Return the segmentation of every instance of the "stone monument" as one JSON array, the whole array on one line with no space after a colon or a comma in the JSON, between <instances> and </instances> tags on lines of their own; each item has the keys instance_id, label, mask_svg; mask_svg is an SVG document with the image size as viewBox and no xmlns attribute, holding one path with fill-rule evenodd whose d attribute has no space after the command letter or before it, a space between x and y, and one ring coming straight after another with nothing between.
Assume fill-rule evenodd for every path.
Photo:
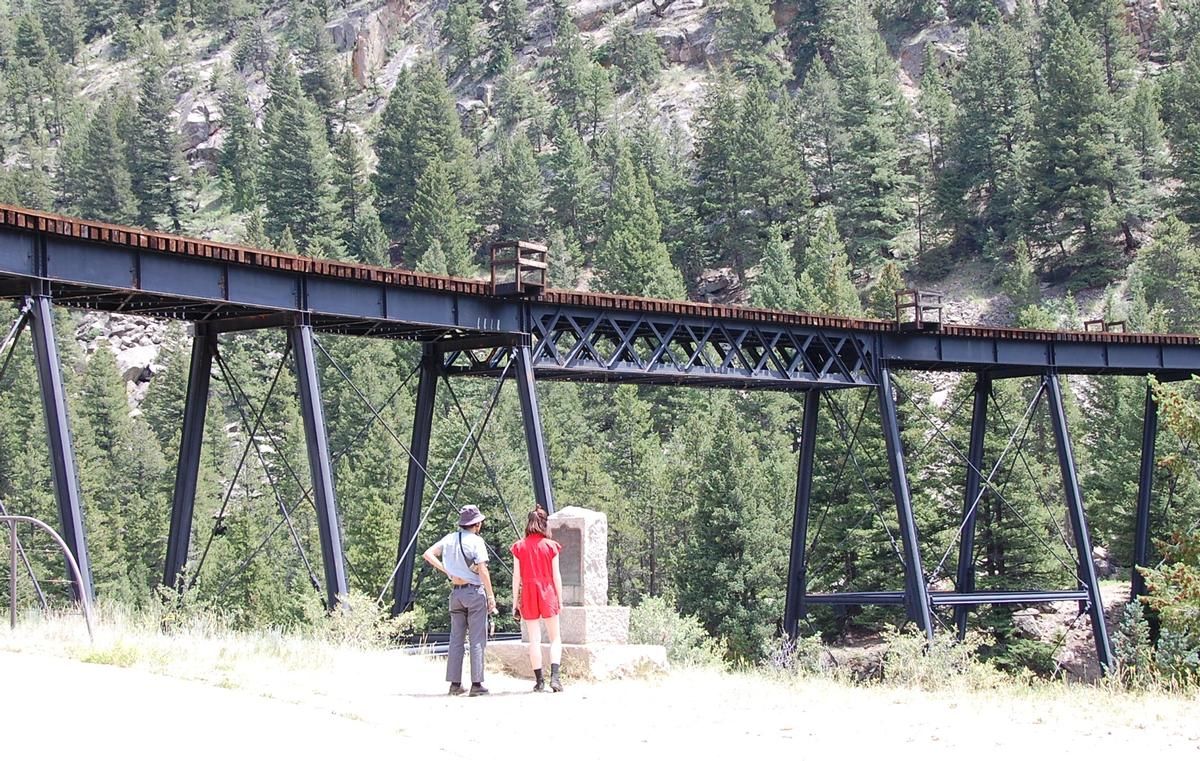
<instances>
[{"instance_id":1,"label":"stone monument","mask_svg":"<svg viewBox=\"0 0 1200 761\"><path fill-rule=\"evenodd\" d=\"M603 513L579 507L567 507L549 516L548 523L552 538L563 546L558 560L563 584L563 607L559 618L563 647L563 671L567 677L600 679L666 669L666 656L664 647L649 645L630 645L628 641L630 608L608 605L607 542L607 518ZM486 656L507 672L532 678L526 641L489 642ZM549 665L549 646L544 630L542 635L543 663Z\"/></svg>"}]
</instances>

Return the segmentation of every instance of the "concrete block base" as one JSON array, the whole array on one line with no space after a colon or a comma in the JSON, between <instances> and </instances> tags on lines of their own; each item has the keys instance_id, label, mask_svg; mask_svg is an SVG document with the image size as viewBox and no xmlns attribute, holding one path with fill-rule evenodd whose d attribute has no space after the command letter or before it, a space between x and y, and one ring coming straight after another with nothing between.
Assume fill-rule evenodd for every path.
<instances>
[{"instance_id":1,"label":"concrete block base","mask_svg":"<svg viewBox=\"0 0 1200 761\"><path fill-rule=\"evenodd\" d=\"M563 644L562 670L564 679L600 680L644 675L664 672L668 669L665 648L654 645L634 645L600 644L581 645ZM486 650L487 668L501 670L518 677L533 678L526 644L512 641L490 642ZM542 644L542 654L545 673L549 677L549 645Z\"/></svg>"},{"instance_id":2,"label":"concrete block base","mask_svg":"<svg viewBox=\"0 0 1200 761\"><path fill-rule=\"evenodd\" d=\"M628 639L630 608L621 606L567 606L562 607L559 619L561 640L566 644L627 644ZM543 629L542 642L548 639Z\"/></svg>"}]
</instances>

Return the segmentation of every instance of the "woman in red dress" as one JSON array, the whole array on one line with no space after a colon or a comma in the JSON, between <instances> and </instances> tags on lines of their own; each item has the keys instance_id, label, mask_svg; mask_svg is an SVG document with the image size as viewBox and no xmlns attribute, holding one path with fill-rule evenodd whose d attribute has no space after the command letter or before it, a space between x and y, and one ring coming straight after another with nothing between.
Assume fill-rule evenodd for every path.
<instances>
[{"instance_id":1,"label":"woman in red dress","mask_svg":"<svg viewBox=\"0 0 1200 761\"><path fill-rule=\"evenodd\" d=\"M560 678L562 645L559 627L559 615L562 597L562 584L558 557L562 546L548 538L547 512L539 505L527 515L525 538L513 544L511 549L514 559L512 581L514 617L519 613L528 644L529 657L535 676L535 691L542 692L545 688L542 664L541 627L544 623L550 643L550 687L555 693L563 690Z\"/></svg>"}]
</instances>

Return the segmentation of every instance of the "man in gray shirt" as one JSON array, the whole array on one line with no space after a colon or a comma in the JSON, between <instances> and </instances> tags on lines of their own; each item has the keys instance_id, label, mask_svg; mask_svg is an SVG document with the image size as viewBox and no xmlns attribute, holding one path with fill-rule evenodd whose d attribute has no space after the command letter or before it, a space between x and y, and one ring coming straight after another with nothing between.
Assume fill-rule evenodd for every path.
<instances>
[{"instance_id":1,"label":"man in gray shirt","mask_svg":"<svg viewBox=\"0 0 1200 761\"><path fill-rule=\"evenodd\" d=\"M482 684L484 677L484 653L487 636L487 616L498 612L487 563L489 550L479 533L485 519L476 505L464 505L459 512L459 530L448 534L422 554L424 560L450 578L452 586L449 602L450 622L450 638L447 671L450 695L459 695L465 691L461 684L465 642L469 634L472 685L469 692L470 696L487 695L488 691Z\"/></svg>"}]
</instances>

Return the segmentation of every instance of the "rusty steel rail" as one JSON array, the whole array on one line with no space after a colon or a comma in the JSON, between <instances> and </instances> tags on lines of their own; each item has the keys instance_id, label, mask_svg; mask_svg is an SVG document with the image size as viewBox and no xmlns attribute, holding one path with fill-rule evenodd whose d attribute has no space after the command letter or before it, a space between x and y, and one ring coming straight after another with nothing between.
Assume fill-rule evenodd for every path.
<instances>
[{"instance_id":1,"label":"rusty steel rail","mask_svg":"<svg viewBox=\"0 0 1200 761\"><path fill-rule=\"evenodd\" d=\"M54 237L230 263L282 272L311 274L337 280L374 283L489 298L496 296L489 280L436 275L386 267L313 258L230 243L224 243L75 218L0 203L0 229L42 233ZM741 320L780 325L838 329L877 333L896 333L898 329L896 321L815 314L548 288L535 299L545 304L724 320ZM1081 331L1056 331L943 324L937 333L955 337L1110 344L1200 345L1200 335Z\"/></svg>"},{"instance_id":2,"label":"rusty steel rail","mask_svg":"<svg viewBox=\"0 0 1200 761\"><path fill-rule=\"evenodd\" d=\"M29 516L17 515L0 515L0 522L9 524L9 566L10 578L9 582L10 628L15 628L16 621L17 586L16 582L17 562L17 523L30 524L48 533L58 546L65 559L74 578L77 590L84 590L83 576L77 561L62 537L52 528L41 520ZM90 640L94 638L93 617L89 596L86 592L75 595L82 608Z\"/></svg>"}]
</instances>

